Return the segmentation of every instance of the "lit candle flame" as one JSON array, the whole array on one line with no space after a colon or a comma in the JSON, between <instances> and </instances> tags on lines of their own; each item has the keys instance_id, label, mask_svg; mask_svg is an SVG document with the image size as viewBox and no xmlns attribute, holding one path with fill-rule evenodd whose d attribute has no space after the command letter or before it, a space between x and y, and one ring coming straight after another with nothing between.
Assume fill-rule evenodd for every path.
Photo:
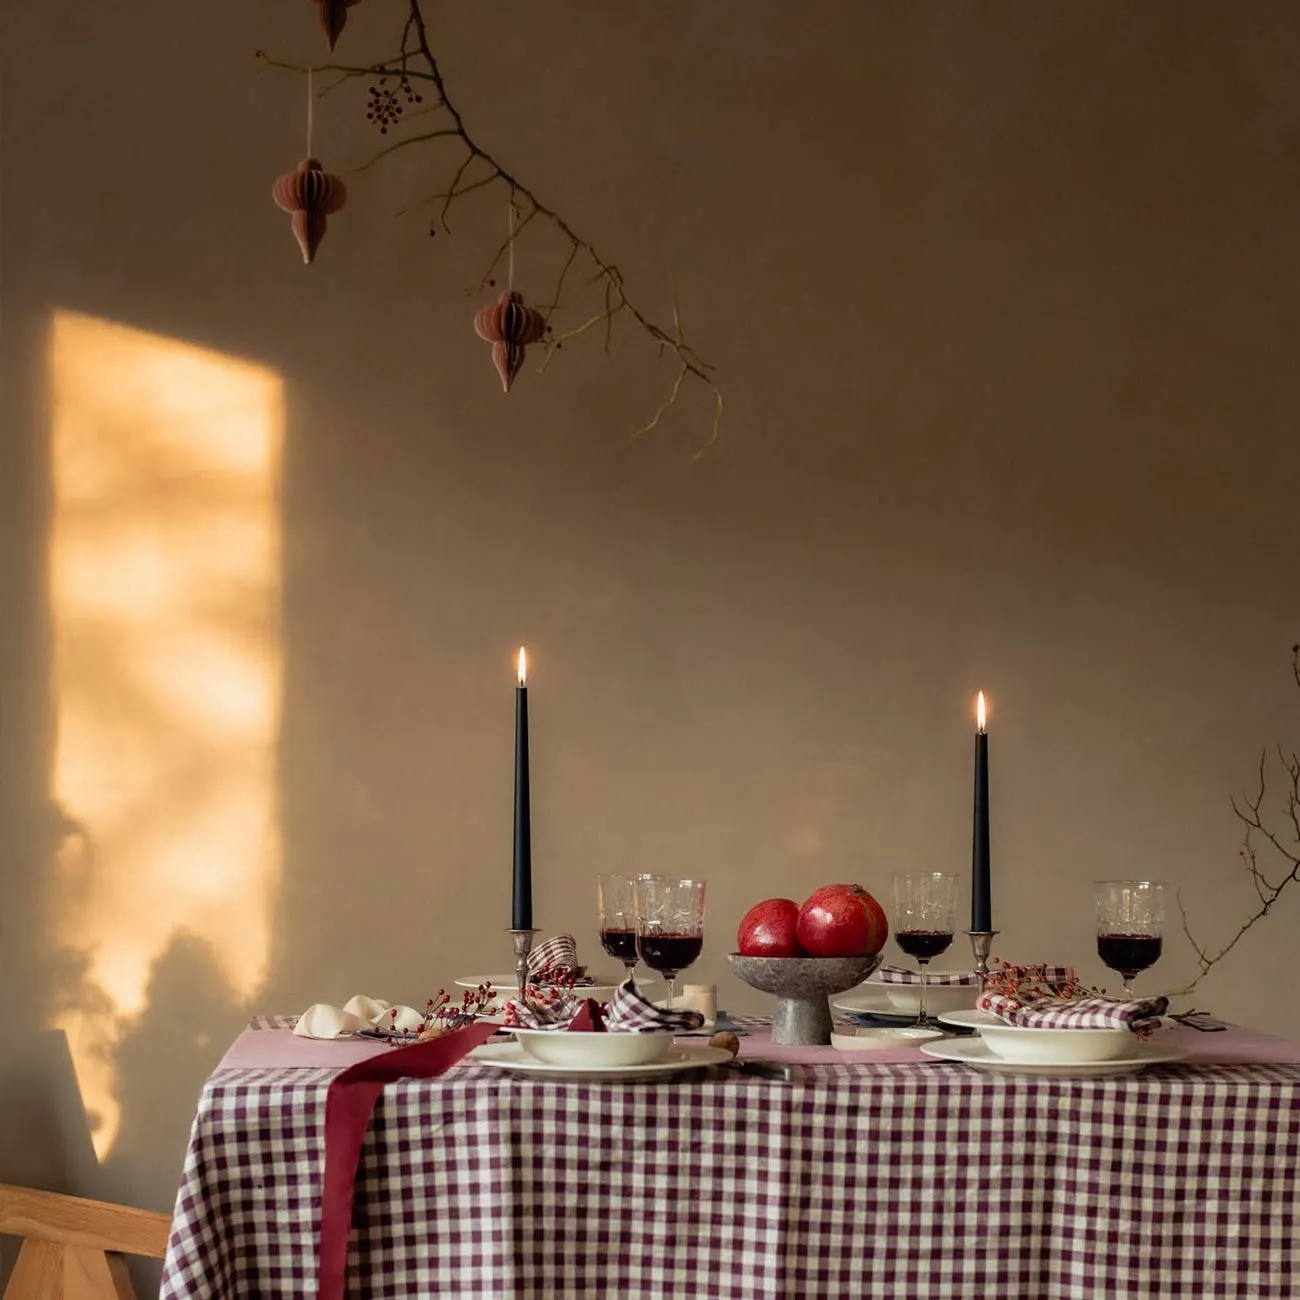
<instances>
[{"instance_id":1,"label":"lit candle flame","mask_svg":"<svg viewBox=\"0 0 1300 1300\"><path fill-rule=\"evenodd\" d=\"M527 662L525 649L521 646L519 651L518 660L518 682L521 687L526 686L526 680Z\"/></svg>"},{"instance_id":2,"label":"lit candle flame","mask_svg":"<svg viewBox=\"0 0 1300 1300\"><path fill-rule=\"evenodd\" d=\"M986 710L984 693L981 690L978 694L977 709L977 721L978 731L983 734L986 730Z\"/></svg>"}]
</instances>

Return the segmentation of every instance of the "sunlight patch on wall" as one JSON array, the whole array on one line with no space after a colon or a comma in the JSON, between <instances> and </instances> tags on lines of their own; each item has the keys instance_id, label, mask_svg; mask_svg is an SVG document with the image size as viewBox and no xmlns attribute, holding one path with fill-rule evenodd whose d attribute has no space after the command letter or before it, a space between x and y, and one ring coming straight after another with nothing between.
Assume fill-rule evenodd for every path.
<instances>
[{"instance_id":1,"label":"sunlight patch on wall","mask_svg":"<svg viewBox=\"0 0 1300 1300\"><path fill-rule=\"evenodd\" d=\"M283 426L283 386L275 374L243 361L99 319L58 311L52 332L53 480L50 571L54 701L57 723L52 795L80 832L65 843L55 901L56 943L84 955L84 985L55 1023L66 1032L100 1159L111 1149L120 1121L113 1057L122 1030L142 1012L151 966L184 931L204 939L237 997L251 998L265 978L281 853L276 767L281 706L279 469Z\"/></svg>"}]
</instances>

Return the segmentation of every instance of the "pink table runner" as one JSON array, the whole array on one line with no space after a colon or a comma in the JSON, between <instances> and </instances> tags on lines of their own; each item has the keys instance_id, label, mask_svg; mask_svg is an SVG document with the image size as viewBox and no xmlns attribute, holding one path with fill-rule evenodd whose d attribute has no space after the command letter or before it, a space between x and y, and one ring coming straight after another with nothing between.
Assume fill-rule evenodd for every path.
<instances>
[{"instance_id":1,"label":"pink table runner","mask_svg":"<svg viewBox=\"0 0 1300 1300\"><path fill-rule=\"evenodd\" d=\"M226 1053L216 1070L259 1068L344 1068L393 1049L385 1042L367 1039L317 1040L298 1037L283 1027L245 1030ZM1179 1026L1160 1031L1159 1041L1173 1042L1190 1053L1184 1063L1189 1066L1251 1063L1300 1064L1300 1044L1237 1026L1221 1032L1208 1033ZM741 1038L740 1058L787 1064L830 1065L928 1063L937 1066L944 1064L912 1047L863 1052L843 1052L831 1047L794 1047L772 1044L767 1028L754 1023L748 1036ZM701 1038L686 1038L680 1042L707 1042Z\"/></svg>"}]
</instances>

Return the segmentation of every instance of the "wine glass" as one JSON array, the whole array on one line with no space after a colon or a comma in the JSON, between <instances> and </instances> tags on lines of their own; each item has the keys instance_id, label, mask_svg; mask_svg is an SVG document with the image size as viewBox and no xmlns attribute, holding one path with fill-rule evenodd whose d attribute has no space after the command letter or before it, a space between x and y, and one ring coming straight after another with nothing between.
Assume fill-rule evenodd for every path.
<instances>
[{"instance_id":1,"label":"wine glass","mask_svg":"<svg viewBox=\"0 0 1300 1300\"><path fill-rule=\"evenodd\" d=\"M926 1012L927 967L930 960L946 951L952 943L958 893L959 875L937 872L894 874L894 939L902 951L917 961L920 973L917 1026L939 1027L938 1022Z\"/></svg>"},{"instance_id":2,"label":"wine glass","mask_svg":"<svg viewBox=\"0 0 1300 1300\"><path fill-rule=\"evenodd\" d=\"M669 988L668 1009L674 1005L676 976L696 960L702 951L706 881L651 877L638 877L635 883L636 911L636 948L640 960L667 979Z\"/></svg>"},{"instance_id":3,"label":"wine glass","mask_svg":"<svg viewBox=\"0 0 1300 1300\"><path fill-rule=\"evenodd\" d=\"M1133 999L1132 982L1136 974L1151 967L1161 956L1164 915L1164 883L1159 881L1135 880L1095 881L1094 896L1097 912L1097 948L1100 959L1109 968L1122 975L1125 999Z\"/></svg>"},{"instance_id":4,"label":"wine glass","mask_svg":"<svg viewBox=\"0 0 1300 1300\"><path fill-rule=\"evenodd\" d=\"M631 975L637 963L635 882L639 877L605 873L597 876L600 942L607 954L622 963L625 969L625 978Z\"/></svg>"}]
</instances>

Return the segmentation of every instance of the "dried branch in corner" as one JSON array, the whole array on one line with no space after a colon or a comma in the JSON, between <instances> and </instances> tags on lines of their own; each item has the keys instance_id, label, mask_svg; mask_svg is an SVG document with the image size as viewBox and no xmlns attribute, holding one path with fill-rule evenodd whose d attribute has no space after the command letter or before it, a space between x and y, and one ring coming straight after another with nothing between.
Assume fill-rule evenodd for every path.
<instances>
[{"instance_id":1,"label":"dried branch in corner","mask_svg":"<svg viewBox=\"0 0 1300 1300\"><path fill-rule=\"evenodd\" d=\"M450 98L438 59L432 49L421 0L407 0L398 52L394 57L364 67L330 62L313 70L337 74L325 94L357 78L371 78L366 114L383 135L407 116L430 115L434 128L391 142L356 170L362 171L397 151L442 140L456 142L460 158L441 162L451 173L450 183L425 197L424 203L439 205L429 233L450 232L448 217L454 204L472 192L490 187L503 189L517 218L510 237L498 248L479 282L486 290L497 267L525 227L540 217L569 247L548 305L541 313L546 323L542 372L565 343L602 327L605 350L611 349L615 317L628 317L656 346L660 355L671 355L677 370L665 400L634 433L638 436L654 431L690 382L702 385L712 396L713 412L709 439L695 454L702 455L718 438L724 397L712 376L713 366L702 358L685 336L674 296L672 329L659 325L628 292L618 266L607 258L556 209L542 202L531 187L507 168L472 135L459 108ZM557 330L551 319L562 310L562 295L573 264L585 261L591 269L585 285L601 287L601 308L571 328ZM256 56L268 66L303 73L309 68L272 59L260 50ZM340 20L335 31L327 27L331 47L344 26Z\"/></svg>"},{"instance_id":2,"label":"dried branch in corner","mask_svg":"<svg viewBox=\"0 0 1300 1300\"><path fill-rule=\"evenodd\" d=\"M1196 955L1199 971L1186 990L1190 990L1241 942L1254 926L1267 917L1284 891L1300 879L1300 754L1279 744L1274 751L1265 747L1260 756L1255 794L1231 798L1233 812L1244 828L1239 857L1247 871L1257 897L1256 905L1231 938L1216 951L1194 937L1181 895L1178 899L1184 934ZM1266 806L1271 768L1280 778L1280 789L1272 812ZM1292 647L1292 671L1296 686L1300 688L1300 643ZM1260 862L1261 850L1270 861L1267 867Z\"/></svg>"}]
</instances>

